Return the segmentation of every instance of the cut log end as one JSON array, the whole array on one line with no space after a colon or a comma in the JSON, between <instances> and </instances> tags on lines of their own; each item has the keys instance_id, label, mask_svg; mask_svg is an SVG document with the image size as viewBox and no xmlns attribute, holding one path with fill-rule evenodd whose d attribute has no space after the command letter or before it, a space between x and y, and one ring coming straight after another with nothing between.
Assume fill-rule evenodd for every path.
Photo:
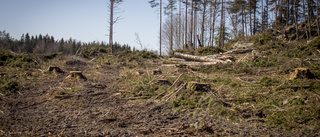
<instances>
[{"instance_id":1,"label":"cut log end","mask_svg":"<svg viewBox=\"0 0 320 137\"><path fill-rule=\"evenodd\" d=\"M87 80L87 79L82 73L82 71L70 71L69 74L70 75L66 78L77 78L85 80Z\"/></svg>"}]
</instances>

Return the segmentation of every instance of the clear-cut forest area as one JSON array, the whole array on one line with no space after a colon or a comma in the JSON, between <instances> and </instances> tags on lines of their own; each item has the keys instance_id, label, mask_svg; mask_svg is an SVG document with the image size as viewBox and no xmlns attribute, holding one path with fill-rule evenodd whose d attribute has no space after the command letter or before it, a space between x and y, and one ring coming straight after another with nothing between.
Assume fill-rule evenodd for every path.
<instances>
[{"instance_id":1,"label":"clear-cut forest area","mask_svg":"<svg viewBox=\"0 0 320 137\"><path fill-rule=\"evenodd\" d=\"M56 40L53 36L45 35L30 36L27 32L19 40L11 37L7 31L0 32L0 136L320 136L320 70L319 1L265 0L251 0L247 1L237 0L197 0L175 1L149 0L151 7L163 9L167 20L160 24L160 49L163 49L162 55L146 50L137 50L129 45L123 45L110 40L108 44L103 42L84 43L71 38ZM126 1L117 1L117 5ZM137 41L143 46L137 35Z\"/></svg>"}]
</instances>

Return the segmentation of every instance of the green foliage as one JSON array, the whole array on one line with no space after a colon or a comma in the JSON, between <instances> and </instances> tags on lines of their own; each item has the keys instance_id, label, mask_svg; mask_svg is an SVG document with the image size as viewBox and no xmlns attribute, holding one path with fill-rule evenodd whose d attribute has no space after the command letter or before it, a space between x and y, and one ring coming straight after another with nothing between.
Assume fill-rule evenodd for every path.
<instances>
[{"instance_id":1,"label":"green foliage","mask_svg":"<svg viewBox=\"0 0 320 137\"><path fill-rule=\"evenodd\" d=\"M80 54L81 57L88 58L92 58L98 56L98 53L107 53L107 50L105 46L98 45L96 44L92 44L94 45L84 47L81 51Z\"/></svg>"},{"instance_id":2,"label":"green foliage","mask_svg":"<svg viewBox=\"0 0 320 137\"><path fill-rule=\"evenodd\" d=\"M268 77L264 77L266 76L262 77L261 77L259 81L260 84L264 86L270 86L274 83L276 82L272 79Z\"/></svg>"},{"instance_id":3,"label":"green foliage","mask_svg":"<svg viewBox=\"0 0 320 137\"><path fill-rule=\"evenodd\" d=\"M17 80L18 79L13 79L6 77L5 78L1 78L0 81L0 93L4 94L5 95L16 92L17 91L23 90L22 89L23 87L21 86Z\"/></svg>"}]
</instances>

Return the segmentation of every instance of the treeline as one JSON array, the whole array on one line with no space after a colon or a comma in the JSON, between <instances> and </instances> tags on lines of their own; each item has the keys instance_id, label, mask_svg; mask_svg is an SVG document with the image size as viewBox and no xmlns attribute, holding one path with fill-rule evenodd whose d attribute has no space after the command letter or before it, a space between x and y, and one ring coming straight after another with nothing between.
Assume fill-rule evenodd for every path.
<instances>
[{"instance_id":1,"label":"treeline","mask_svg":"<svg viewBox=\"0 0 320 137\"><path fill-rule=\"evenodd\" d=\"M5 31L0 31L0 49L3 50L10 50L14 52L21 53L34 53L38 54L51 53L59 52L65 54L74 55L78 52L77 51L87 47L97 46L101 47L105 47L105 52L109 52L110 48L109 44L107 44L103 42L92 42L86 43L70 38L68 40L64 40L62 37L60 40L54 40L56 39L52 36L46 35L41 35L41 34L34 36L30 36L29 33L23 34L22 35L20 40L15 39L11 37L9 33L8 33L4 30ZM131 50L130 46L126 44L122 45L117 42L113 44L113 50L115 53L120 51L127 50Z\"/></svg>"},{"instance_id":2,"label":"treeline","mask_svg":"<svg viewBox=\"0 0 320 137\"><path fill-rule=\"evenodd\" d=\"M162 25L162 29L160 35L162 34L161 40L164 45L162 48L169 52L175 49L180 49L184 47L191 47L196 48L206 46L211 46L216 45L220 47L224 47L224 43L231 39L236 39L254 35L267 29L278 29L292 25L296 25L295 31L297 40L301 34L305 36L303 38L309 39L315 36L319 35L319 0L149 0L153 7L157 5L159 9L162 4L166 18L165 22ZM298 28L298 23L305 23L302 28Z\"/></svg>"}]
</instances>

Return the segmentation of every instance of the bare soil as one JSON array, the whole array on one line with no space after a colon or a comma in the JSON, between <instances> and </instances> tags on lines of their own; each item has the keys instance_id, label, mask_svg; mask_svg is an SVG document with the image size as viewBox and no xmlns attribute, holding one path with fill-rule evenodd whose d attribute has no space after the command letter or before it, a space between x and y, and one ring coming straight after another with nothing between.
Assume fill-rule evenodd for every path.
<instances>
[{"instance_id":1,"label":"bare soil","mask_svg":"<svg viewBox=\"0 0 320 137\"><path fill-rule=\"evenodd\" d=\"M178 113L171 107L165 103L158 102L155 100L136 99L124 98L118 87L120 71L125 68L118 64L100 64L85 60L70 58L63 58L51 62L51 64L56 64L67 73L39 73L36 84L25 87L23 91L7 96L2 96L0 102L0 136L105 136L309 136L305 134L285 131L266 126L264 123L254 121L237 123L226 120L216 117L212 117L203 113ZM68 75L68 71L82 71L87 80L77 79L65 79Z\"/></svg>"}]
</instances>

